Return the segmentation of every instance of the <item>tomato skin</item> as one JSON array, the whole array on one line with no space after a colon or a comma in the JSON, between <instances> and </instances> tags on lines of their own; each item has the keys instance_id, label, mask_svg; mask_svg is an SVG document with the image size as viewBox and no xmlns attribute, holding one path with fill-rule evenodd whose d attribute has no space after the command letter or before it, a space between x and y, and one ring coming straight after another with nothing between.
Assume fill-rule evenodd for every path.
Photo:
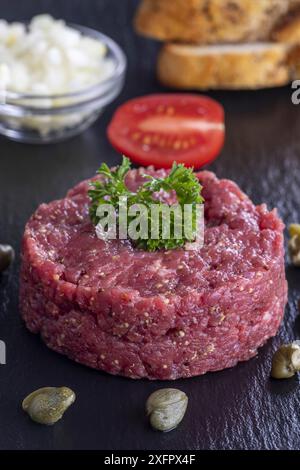
<instances>
[{"instance_id":1,"label":"tomato skin","mask_svg":"<svg viewBox=\"0 0 300 470\"><path fill-rule=\"evenodd\" d=\"M224 111L222 106L214 100L205 96L189 94L158 94L133 99L120 106L115 113L107 131L108 137L113 147L120 153L124 154L134 162L143 166L152 165L156 168L170 168L175 161L197 169L213 161L219 154L224 144L225 135L224 116Z\"/></svg>"}]
</instances>

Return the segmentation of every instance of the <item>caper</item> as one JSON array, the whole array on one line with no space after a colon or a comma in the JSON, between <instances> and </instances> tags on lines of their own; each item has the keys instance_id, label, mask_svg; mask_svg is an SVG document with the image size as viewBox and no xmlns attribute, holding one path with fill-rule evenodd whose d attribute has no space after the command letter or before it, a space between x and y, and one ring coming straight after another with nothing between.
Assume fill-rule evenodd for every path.
<instances>
[{"instance_id":1,"label":"caper","mask_svg":"<svg viewBox=\"0 0 300 470\"><path fill-rule=\"evenodd\" d=\"M167 432L176 428L182 420L186 411L188 403L188 398L186 394L178 389L167 388L158 390L150 395L146 403L146 410L147 414L150 418L150 423L153 428L160 431Z\"/></svg>"},{"instance_id":2,"label":"caper","mask_svg":"<svg viewBox=\"0 0 300 470\"><path fill-rule=\"evenodd\" d=\"M15 256L14 250L10 245L0 244L0 273L6 270L10 265L13 261Z\"/></svg>"},{"instance_id":3,"label":"caper","mask_svg":"<svg viewBox=\"0 0 300 470\"><path fill-rule=\"evenodd\" d=\"M291 238L295 236L296 235L300 236L300 224L299 224L294 223L289 226L289 233Z\"/></svg>"},{"instance_id":4,"label":"caper","mask_svg":"<svg viewBox=\"0 0 300 470\"><path fill-rule=\"evenodd\" d=\"M294 266L299 267L300 267L300 235L297 234L293 236L292 237L289 242L288 246L289 250L290 258Z\"/></svg>"},{"instance_id":5,"label":"caper","mask_svg":"<svg viewBox=\"0 0 300 470\"><path fill-rule=\"evenodd\" d=\"M271 375L273 378L280 379L289 378L295 375L296 372L300 371L300 342L298 341L291 342L293 343L283 345L276 351L273 357L272 364Z\"/></svg>"},{"instance_id":6,"label":"caper","mask_svg":"<svg viewBox=\"0 0 300 470\"><path fill-rule=\"evenodd\" d=\"M37 390L28 395L22 402L22 407L25 412L27 412L32 420L38 423L48 425L52 425L61 419L65 411L74 403L76 396L74 392L67 387L62 387L58 388L54 387L46 387Z\"/></svg>"}]
</instances>

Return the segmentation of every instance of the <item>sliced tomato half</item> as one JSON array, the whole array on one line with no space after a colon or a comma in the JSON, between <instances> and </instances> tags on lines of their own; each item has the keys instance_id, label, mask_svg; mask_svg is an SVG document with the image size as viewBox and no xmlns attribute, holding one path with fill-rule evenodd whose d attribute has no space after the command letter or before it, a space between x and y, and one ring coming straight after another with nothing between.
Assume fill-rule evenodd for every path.
<instances>
[{"instance_id":1,"label":"sliced tomato half","mask_svg":"<svg viewBox=\"0 0 300 470\"><path fill-rule=\"evenodd\" d=\"M117 109L108 128L108 138L115 149L137 163L144 166L153 165L157 168L170 168L175 161L197 169L209 163L219 155L224 143L225 128L224 123L224 111L221 105L209 97L189 94L158 94L137 98L129 101Z\"/></svg>"}]
</instances>

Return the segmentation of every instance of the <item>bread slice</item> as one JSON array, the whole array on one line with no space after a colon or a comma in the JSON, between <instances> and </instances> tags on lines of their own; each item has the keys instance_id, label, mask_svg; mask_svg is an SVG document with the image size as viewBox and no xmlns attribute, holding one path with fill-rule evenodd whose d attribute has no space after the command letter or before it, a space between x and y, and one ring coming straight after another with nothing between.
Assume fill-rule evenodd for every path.
<instances>
[{"instance_id":1,"label":"bread slice","mask_svg":"<svg viewBox=\"0 0 300 470\"><path fill-rule=\"evenodd\" d=\"M173 88L184 89L197 89L201 90L212 89L253 89L280 86L289 83L291 76L289 58L290 49L289 45L281 43L247 43L249 44L229 45L197 46L173 44L166 44L161 51L158 62L158 77L163 84Z\"/></svg>"},{"instance_id":2,"label":"bread slice","mask_svg":"<svg viewBox=\"0 0 300 470\"><path fill-rule=\"evenodd\" d=\"M296 11L293 11L283 19L283 21L279 23L272 33L272 39L279 42L284 42L292 44L300 44L300 12L298 8Z\"/></svg>"},{"instance_id":3,"label":"bread slice","mask_svg":"<svg viewBox=\"0 0 300 470\"><path fill-rule=\"evenodd\" d=\"M275 25L288 11L291 4L295 5L300 4L300 0L169 0L142 0L135 19L135 27L140 34L164 41L188 43L207 44L250 42L260 40L268 40Z\"/></svg>"}]
</instances>

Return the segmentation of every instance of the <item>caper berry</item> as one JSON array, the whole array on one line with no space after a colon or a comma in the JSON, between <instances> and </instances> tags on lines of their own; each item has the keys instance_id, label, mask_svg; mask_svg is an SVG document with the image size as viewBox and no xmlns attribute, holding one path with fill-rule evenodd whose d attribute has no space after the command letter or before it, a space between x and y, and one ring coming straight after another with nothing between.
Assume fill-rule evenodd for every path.
<instances>
[{"instance_id":1,"label":"caper berry","mask_svg":"<svg viewBox=\"0 0 300 470\"><path fill-rule=\"evenodd\" d=\"M283 345L276 351L273 357L272 364L271 375L273 378L280 379L289 378L295 375L296 372L300 371L300 345L298 340L294 342L289 344Z\"/></svg>"},{"instance_id":2,"label":"caper berry","mask_svg":"<svg viewBox=\"0 0 300 470\"><path fill-rule=\"evenodd\" d=\"M54 387L46 387L37 390L28 395L22 402L22 409L27 412L32 420L38 423L48 425L52 425L61 419L64 413L74 402L76 397L74 392L70 389L66 387L62 387L58 388Z\"/></svg>"},{"instance_id":3,"label":"caper berry","mask_svg":"<svg viewBox=\"0 0 300 470\"><path fill-rule=\"evenodd\" d=\"M186 394L178 389L167 388L158 390L150 395L146 403L146 410L147 414L150 418L150 423L153 428L160 431L167 432L176 428L182 420L186 411L188 403L188 398Z\"/></svg>"},{"instance_id":4,"label":"caper berry","mask_svg":"<svg viewBox=\"0 0 300 470\"><path fill-rule=\"evenodd\" d=\"M289 226L289 233L291 238L295 236L296 235L300 236L300 224L299 224L294 223Z\"/></svg>"},{"instance_id":5,"label":"caper berry","mask_svg":"<svg viewBox=\"0 0 300 470\"><path fill-rule=\"evenodd\" d=\"M15 256L14 250L10 245L0 244L0 273L6 270L10 265L13 261Z\"/></svg>"},{"instance_id":6,"label":"caper berry","mask_svg":"<svg viewBox=\"0 0 300 470\"><path fill-rule=\"evenodd\" d=\"M295 234L290 240L288 245L290 258L294 266L299 267L300 267L300 235Z\"/></svg>"}]
</instances>

